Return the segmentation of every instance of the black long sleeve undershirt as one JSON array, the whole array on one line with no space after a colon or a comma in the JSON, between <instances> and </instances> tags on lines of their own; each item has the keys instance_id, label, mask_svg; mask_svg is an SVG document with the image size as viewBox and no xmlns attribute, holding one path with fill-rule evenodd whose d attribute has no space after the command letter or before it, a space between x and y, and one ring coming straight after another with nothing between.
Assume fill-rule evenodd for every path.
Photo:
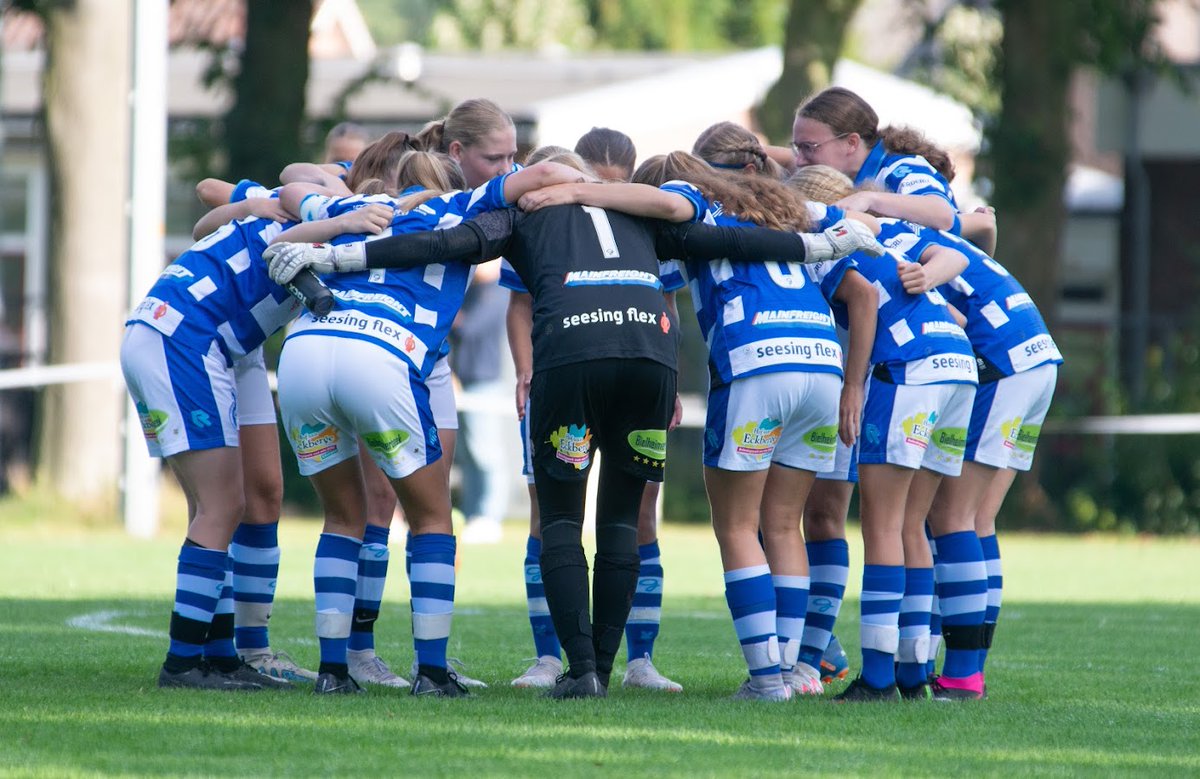
<instances>
[{"instance_id":1,"label":"black long sleeve undershirt","mask_svg":"<svg viewBox=\"0 0 1200 779\"><path fill-rule=\"evenodd\" d=\"M522 213L511 208L486 213L453 228L393 236L366 243L367 268L405 268L437 263L458 262L478 264L505 254L505 248L522 218ZM724 227L695 223L659 223L655 239L655 251L661 259L704 260L728 258L734 261L763 261L804 262L806 255L803 239L794 233L755 227Z\"/></svg>"}]
</instances>

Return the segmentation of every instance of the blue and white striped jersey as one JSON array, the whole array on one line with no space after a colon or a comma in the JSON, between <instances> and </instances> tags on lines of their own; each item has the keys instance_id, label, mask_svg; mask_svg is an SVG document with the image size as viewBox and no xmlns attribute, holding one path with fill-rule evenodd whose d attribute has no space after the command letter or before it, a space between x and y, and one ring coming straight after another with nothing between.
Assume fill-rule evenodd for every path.
<instances>
[{"instance_id":1,"label":"blue and white striped jersey","mask_svg":"<svg viewBox=\"0 0 1200 779\"><path fill-rule=\"evenodd\" d=\"M941 197L951 204L955 213L954 223L950 231L956 235L961 233L961 224L958 215L959 209L948 181L922 156L889 152L880 139L874 146L855 177L854 183L856 188L869 183L883 191L908 195L929 195Z\"/></svg>"},{"instance_id":2,"label":"blue and white striped jersey","mask_svg":"<svg viewBox=\"0 0 1200 779\"><path fill-rule=\"evenodd\" d=\"M939 288L949 303L959 309L967 318L966 332L977 354L999 373L1006 376L1027 371L1045 364L1061 364L1063 359L1034 301L1007 269L969 241L943 232L922 228L921 239L948 246L968 256L969 265L959 276Z\"/></svg>"},{"instance_id":3,"label":"blue and white striped jersey","mask_svg":"<svg viewBox=\"0 0 1200 779\"><path fill-rule=\"evenodd\" d=\"M285 289L271 281L262 260L262 252L273 238L293 223L283 224L255 217L249 217L240 221L228 223L196 243L166 267L143 301L133 309L126 323L140 322L203 353L215 340L230 365L259 346L272 334L296 317L302 307Z\"/></svg>"},{"instance_id":4,"label":"blue and white striped jersey","mask_svg":"<svg viewBox=\"0 0 1200 779\"><path fill-rule=\"evenodd\" d=\"M449 351L448 336L455 317L462 304L474 267L461 263L427 265L416 269L380 269L322 277L337 301L333 310L322 318L305 311L290 332L289 338L313 334L369 340L408 361L421 376L428 378L438 358ZM503 196L504 174L471 191L449 193L435 197L409 211L395 214L390 226L377 235L342 235L332 242L338 244L373 240L393 235L453 227L482 212L508 207ZM385 202L378 196L363 197L355 196L326 204L330 216L373 202Z\"/></svg>"},{"instance_id":5,"label":"blue and white striped jersey","mask_svg":"<svg viewBox=\"0 0 1200 779\"><path fill-rule=\"evenodd\" d=\"M687 261L684 265L700 330L709 350L709 367L713 386L725 384L739 378L770 372L824 372L842 375L843 358L829 302L847 270L855 266L853 262L807 264L774 262L732 262L726 259L705 262ZM704 194L687 182L671 181L661 188L688 198L695 208L696 220L722 226L753 226L749 223L724 213L720 203L710 202ZM818 204L811 211L822 229L840 218L840 209L829 209Z\"/></svg>"},{"instance_id":6,"label":"blue and white striped jersey","mask_svg":"<svg viewBox=\"0 0 1200 779\"><path fill-rule=\"evenodd\" d=\"M270 188L248 179L242 179L237 182L229 198L230 203L240 202L252 198L257 198L278 199L280 188Z\"/></svg>"},{"instance_id":7,"label":"blue and white striped jersey","mask_svg":"<svg viewBox=\"0 0 1200 779\"><path fill-rule=\"evenodd\" d=\"M878 240L889 250L883 257L871 257L860 252L850 256L857 262L856 269L875 287L879 297L878 324L870 362L885 369L895 383L912 385L953 383L977 383L977 374L974 353L966 333L954 320L942 295L936 289L917 296L905 292L898 273L899 264L918 260L919 256L906 253L906 249L917 245L917 238L907 223L893 219L880 219L882 230ZM833 301L832 307L839 325L846 328L849 319L845 307Z\"/></svg>"}]
</instances>

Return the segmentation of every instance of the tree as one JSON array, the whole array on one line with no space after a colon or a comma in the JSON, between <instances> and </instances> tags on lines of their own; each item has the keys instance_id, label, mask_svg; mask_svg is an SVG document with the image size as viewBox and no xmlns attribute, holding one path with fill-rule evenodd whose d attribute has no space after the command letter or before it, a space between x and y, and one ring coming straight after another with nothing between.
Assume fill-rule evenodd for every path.
<instances>
[{"instance_id":1,"label":"tree","mask_svg":"<svg viewBox=\"0 0 1200 779\"><path fill-rule=\"evenodd\" d=\"M48 360L52 364L116 361L127 304L125 209L129 188L128 139L132 0L26 0L19 7L39 13L45 24L46 64L43 75L43 107L51 185ZM120 462L119 436L125 398L120 384L104 379L49 386L43 390L38 415L37 480L57 493L93 510L114 509Z\"/></svg>"},{"instance_id":2,"label":"tree","mask_svg":"<svg viewBox=\"0 0 1200 779\"><path fill-rule=\"evenodd\" d=\"M783 48L783 70L779 79L770 89L756 113L759 124L764 134L775 143L790 139L795 109L805 97L829 85L834 66L840 54L846 30L862 0L791 0Z\"/></svg>"},{"instance_id":3,"label":"tree","mask_svg":"<svg viewBox=\"0 0 1200 779\"><path fill-rule=\"evenodd\" d=\"M308 42L314 0L254 0L247 3L245 44L240 57L240 68L233 81L235 100L225 119L224 135L228 156L228 176L248 178L268 184L277 181L279 171L287 164L304 158L305 94L309 72Z\"/></svg>"}]
</instances>

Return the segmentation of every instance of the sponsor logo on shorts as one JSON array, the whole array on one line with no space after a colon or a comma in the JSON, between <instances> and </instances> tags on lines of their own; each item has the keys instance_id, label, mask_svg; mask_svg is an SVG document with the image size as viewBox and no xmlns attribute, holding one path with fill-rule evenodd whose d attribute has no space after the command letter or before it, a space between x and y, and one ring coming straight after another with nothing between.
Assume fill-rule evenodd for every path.
<instances>
[{"instance_id":1,"label":"sponsor logo on shorts","mask_svg":"<svg viewBox=\"0 0 1200 779\"><path fill-rule=\"evenodd\" d=\"M573 425L560 427L550 435L550 442L556 451L556 458L573 466L578 470L585 470L590 465L590 452L591 434L586 424L579 426Z\"/></svg>"},{"instance_id":2,"label":"sponsor logo on shorts","mask_svg":"<svg viewBox=\"0 0 1200 779\"><path fill-rule=\"evenodd\" d=\"M330 457L336 452L339 439L338 431L330 425L315 424L317 425L303 425L298 428L293 428L288 432L299 460L321 463Z\"/></svg>"},{"instance_id":3,"label":"sponsor logo on shorts","mask_svg":"<svg viewBox=\"0 0 1200 779\"><path fill-rule=\"evenodd\" d=\"M1012 419L1001 422L1001 432L1004 439L1003 446L1007 448L1012 449L1017 446L1020 428L1023 420L1020 416Z\"/></svg>"},{"instance_id":4,"label":"sponsor logo on shorts","mask_svg":"<svg viewBox=\"0 0 1200 779\"><path fill-rule=\"evenodd\" d=\"M760 457L771 454L778 443L782 431L781 420L766 418L760 421L752 421L734 429L731 436L732 440L736 447L737 453Z\"/></svg>"},{"instance_id":5,"label":"sponsor logo on shorts","mask_svg":"<svg viewBox=\"0 0 1200 779\"><path fill-rule=\"evenodd\" d=\"M168 415L165 411L151 409L143 402L136 402L136 408L145 439L156 443L160 434L167 424Z\"/></svg>"},{"instance_id":6,"label":"sponsor logo on shorts","mask_svg":"<svg viewBox=\"0 0 1200 779\"><path fill-rule=\"evenodd\" d=\"M568 272L564 278L564 286L629 285L636 285L650 287L656 289L661 289L662 285L658 276L648 271L628 270L608 270L574 271Z\"/></svg>"},{"instance_id":7,"label":"sponsor logo on shorts","mask_svg":"<svg viewBox=\"0 0 1200 779\"><path fill-rule=\"evenodd\" d=\"M877 425L873 423L868 423L864 429L864 434L868 442L874 445L879 443L881 439L880 431Z\"/></svg>"},{"instance_id":8,"label":"sponsor logo on shorts","mask_svg":"<svg viewBox=\"0 0 1200 779\"><path fill-rule=\"evenodd\" d=\"M1025 424L1021 424L1017 437L1016 448L1020 451L1032 455L1040 437L1041 425Z\"/></svg>"},{"instance_id":9,"label":"sponsor logo on shorts","mask_svg":"<svg viewBox=\"0 0 1200 779\"><path fill-rule=\"evenodd\" d=\"M838 429L836 425L829 425L816 428L810 431L805 435L804 440L812 449L825 454L833 454L836 450L838 438Z\"/></svg>"},{"instance_id":10,"label":"sponsor logo on shorts","mask_svg":"<svg viewBox=\"0 0 1200 779\"><path fill-rule=\"evenodd\" d=\"M663 467L666 455L666 430L634 430L626 437L630 446L636 453L633 459L637 463L649 465L659 468Z\"/></svg>"},{"instance_id":11,"label":"sponsor logo on shorts","mask_svg":"<svg viewBox=\"0 0 1200 779\"><path fill-rule=\"evenodd\" d=\"M933 428L938 418L937 411L927 413L922 412L906 418L902 421L901 426L905 436L905 443L923 449L927 448Z\"/></svg>"},{"instance_id":12,"label":"sponsor logo on shorts","mask_svg":"<svg viewBox=\"0 0 1200 779\"><path fill-rule=\"evenodd\" d=\"M956 458L961 457L965 454L967 430L963 428L941 428L934 431L931 440L936 447L946 453Z\"/></svg>"},{"instance_id":13,"label":"sponsor logo on shorts","mask_svg":"<svg viewBox=\"0 0 1200 779\"><path fill-rule=\"evenodd\" d=\"M406 430L389 430L380 432L363 433L362 438L368 448L381 454L389 460L395 459L412 436Z\"/></svg>"}]
</instances>

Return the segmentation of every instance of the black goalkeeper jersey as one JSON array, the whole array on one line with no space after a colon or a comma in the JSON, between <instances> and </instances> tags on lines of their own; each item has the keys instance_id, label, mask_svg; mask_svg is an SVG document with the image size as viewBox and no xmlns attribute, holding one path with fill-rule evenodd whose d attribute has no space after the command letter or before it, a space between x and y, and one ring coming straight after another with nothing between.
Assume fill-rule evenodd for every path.
<instances>
[{"instance_id":1,"label":"black goalkeeper jersey","mask_svg":"<svg viewBox=\"0 0 1200 779\"><path fill-rule=\"evenodd\" d=\"M677 323L665 304L655 244L661 222L591 207L563 204L519 216L503 252L533 297L533 363L537 370L601 358L646 358L675 369L679 336Z\"/></svg>"}]
</instances>

